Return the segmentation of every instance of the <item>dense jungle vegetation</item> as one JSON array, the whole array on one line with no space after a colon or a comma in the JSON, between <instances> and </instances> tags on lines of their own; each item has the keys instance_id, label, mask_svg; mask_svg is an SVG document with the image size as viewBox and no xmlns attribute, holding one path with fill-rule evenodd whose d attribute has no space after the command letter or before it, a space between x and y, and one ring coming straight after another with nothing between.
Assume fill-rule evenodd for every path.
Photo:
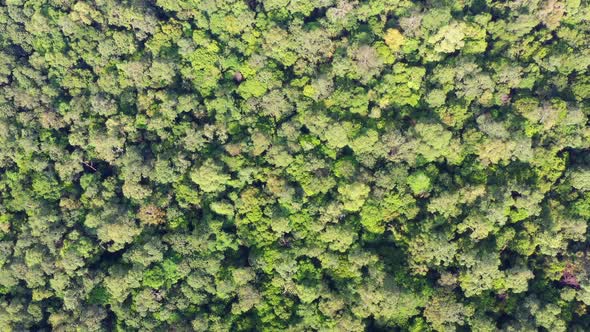
<instances>
[{"instance_id":1,"label":"dense jungle vegetation","mask_svg":"<svg viewBox=\"0 0 590 332\"><path fill-rule=\"evenodd\" d=\"M0 331L551 331L590 331L590 122L590 2L581 0L0 0Z\"/></svg>"}]
</instances>

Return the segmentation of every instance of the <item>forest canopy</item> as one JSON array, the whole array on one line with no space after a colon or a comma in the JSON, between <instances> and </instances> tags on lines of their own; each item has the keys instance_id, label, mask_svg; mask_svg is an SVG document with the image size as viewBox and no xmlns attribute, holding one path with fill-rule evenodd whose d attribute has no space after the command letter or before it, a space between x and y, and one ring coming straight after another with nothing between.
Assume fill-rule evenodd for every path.
<instances>
[{"instance_id":1,"label":"forest canopy","mask_svg":"<svg viewBox=\"0 0 590 332\"><path fill-rule=\"evenodd\" d=\"M590 2L581 0L0 0L0 331L524 331L590 331L590 123Z\"/></svg>"}]
</instances>

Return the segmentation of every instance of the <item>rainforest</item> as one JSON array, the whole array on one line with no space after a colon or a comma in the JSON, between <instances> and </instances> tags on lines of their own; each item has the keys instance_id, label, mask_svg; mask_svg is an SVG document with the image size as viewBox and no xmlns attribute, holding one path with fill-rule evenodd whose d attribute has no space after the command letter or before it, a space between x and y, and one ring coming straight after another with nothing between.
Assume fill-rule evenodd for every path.
<instances>
[{"instance_id":1,"label":"rainforest","mask_svg":"<svg viewBox=\"0 0 590 332\"><path fill-rule=\"evenodd\" d=\"M590 72L590 1L579 0L0 0L0 331L289 331L426 331L538 331L590 331Z\"/></svg>"}]
</instances>

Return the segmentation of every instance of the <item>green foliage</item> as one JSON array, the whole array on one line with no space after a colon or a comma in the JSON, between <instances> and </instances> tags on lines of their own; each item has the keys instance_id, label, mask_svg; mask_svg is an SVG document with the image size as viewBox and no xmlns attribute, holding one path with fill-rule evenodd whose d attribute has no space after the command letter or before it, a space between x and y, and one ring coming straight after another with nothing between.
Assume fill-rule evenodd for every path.
<instances>
[{"instance_id":1,"label":"green foliage","mask_svg":"<svg viewBox=\"0 0 590 332\"><path fill-rule=\"evenodd\" d=\"M421 172L416 173L412 174L408 177L407 181L408 185L414 194L418 195L427 193L431 188L431 179L425 173Z\"/></svg>"},{"instance_id":2,"label":"green foliage","mask_svg":"<svg viewBox=\"0 0 590 332\"><path fill-rule=\"evenodd\" d=\"M370 188L366 185L362 183L354 183L350 184L346 184L338 187L338 191L342 197L343 205L344 210L349 211L357 211L361 208L369 194Z\"/></svg>"},{"instance_id":3,"label":"green foliage","mask_svg":"<svg viewBox=\"0 0 590 332\"><path fill-rule=\"evenodd\" d=\"M199 185L202 190L207 193L212 192L219 192L224 190L227 183L230 179L228 175L223 173L223 169L220 165L216 164L211 160L207 160L204 164L199 167L195 169L190 173L190 177L192 181Z\"/></svg>"},{"instance_id":4,"label":"green foliage","mask_svg":"<svg viewBox=\"0 0 590 332\"><path fill-rule=\"evenodd\" d=\"M590 278L588 222L590 215L590 4L579 0L490 1L344 0L99 0L0 0L0 331L539 331L590 331Z\"/></svg>"}]
</instances>

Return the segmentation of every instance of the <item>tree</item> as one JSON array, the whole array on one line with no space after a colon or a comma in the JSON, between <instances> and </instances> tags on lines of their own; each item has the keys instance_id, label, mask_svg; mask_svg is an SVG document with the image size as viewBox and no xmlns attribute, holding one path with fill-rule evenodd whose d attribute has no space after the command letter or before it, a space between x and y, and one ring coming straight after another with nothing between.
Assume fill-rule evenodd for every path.
<instances>
[{"instance_id":1,"label":"tree","mask_svg":"<svg viewBox=\"0 0 590 332\"><path fill-rule=\"evenodd\" d=\"M410 175L407 180L409 186L412 191L415 195L419 195L427 193L431 188L431 180L426 174L422 172L418 172Z\"/></svg>"},{"instance_id":2,"label":"tree","mask_svg":"<svg viewBox=\"0 0 590 332\"><path fill-rule=\"evenodd\" d=\"M404 43L404 37L399 30L395 29L388 29L385 34L384 39L385 42L390 49L395 52L399 50Z\"/></svg>"},{"instance_id":3,"label":"tree","mask_svg":"<svg viewBox=\"0 0 590 332\"><path fill-rule=\"evenodd\" d=\"M346 184L338 187L338 191L342 197L342 200L344 205L344 209L350 211L357 211L361 208L369 194L370 188L366 185L362 183L358 183Z\"/></svg>"},{"instance_id":4,"label":"tree","mask_svg":"<svg viewBox=\"0 0 590 332\"><path fill-rule=\"evenodd\" d=\"M224 173L222 167L213 161L209 159L204 162L200 167L196 168L191 172L190 177L192 181L199 185L202 190L207 193L212 192L219 192L225 190L225 186L231 178L230 176Z\"/></svg>"}]
</instances>

